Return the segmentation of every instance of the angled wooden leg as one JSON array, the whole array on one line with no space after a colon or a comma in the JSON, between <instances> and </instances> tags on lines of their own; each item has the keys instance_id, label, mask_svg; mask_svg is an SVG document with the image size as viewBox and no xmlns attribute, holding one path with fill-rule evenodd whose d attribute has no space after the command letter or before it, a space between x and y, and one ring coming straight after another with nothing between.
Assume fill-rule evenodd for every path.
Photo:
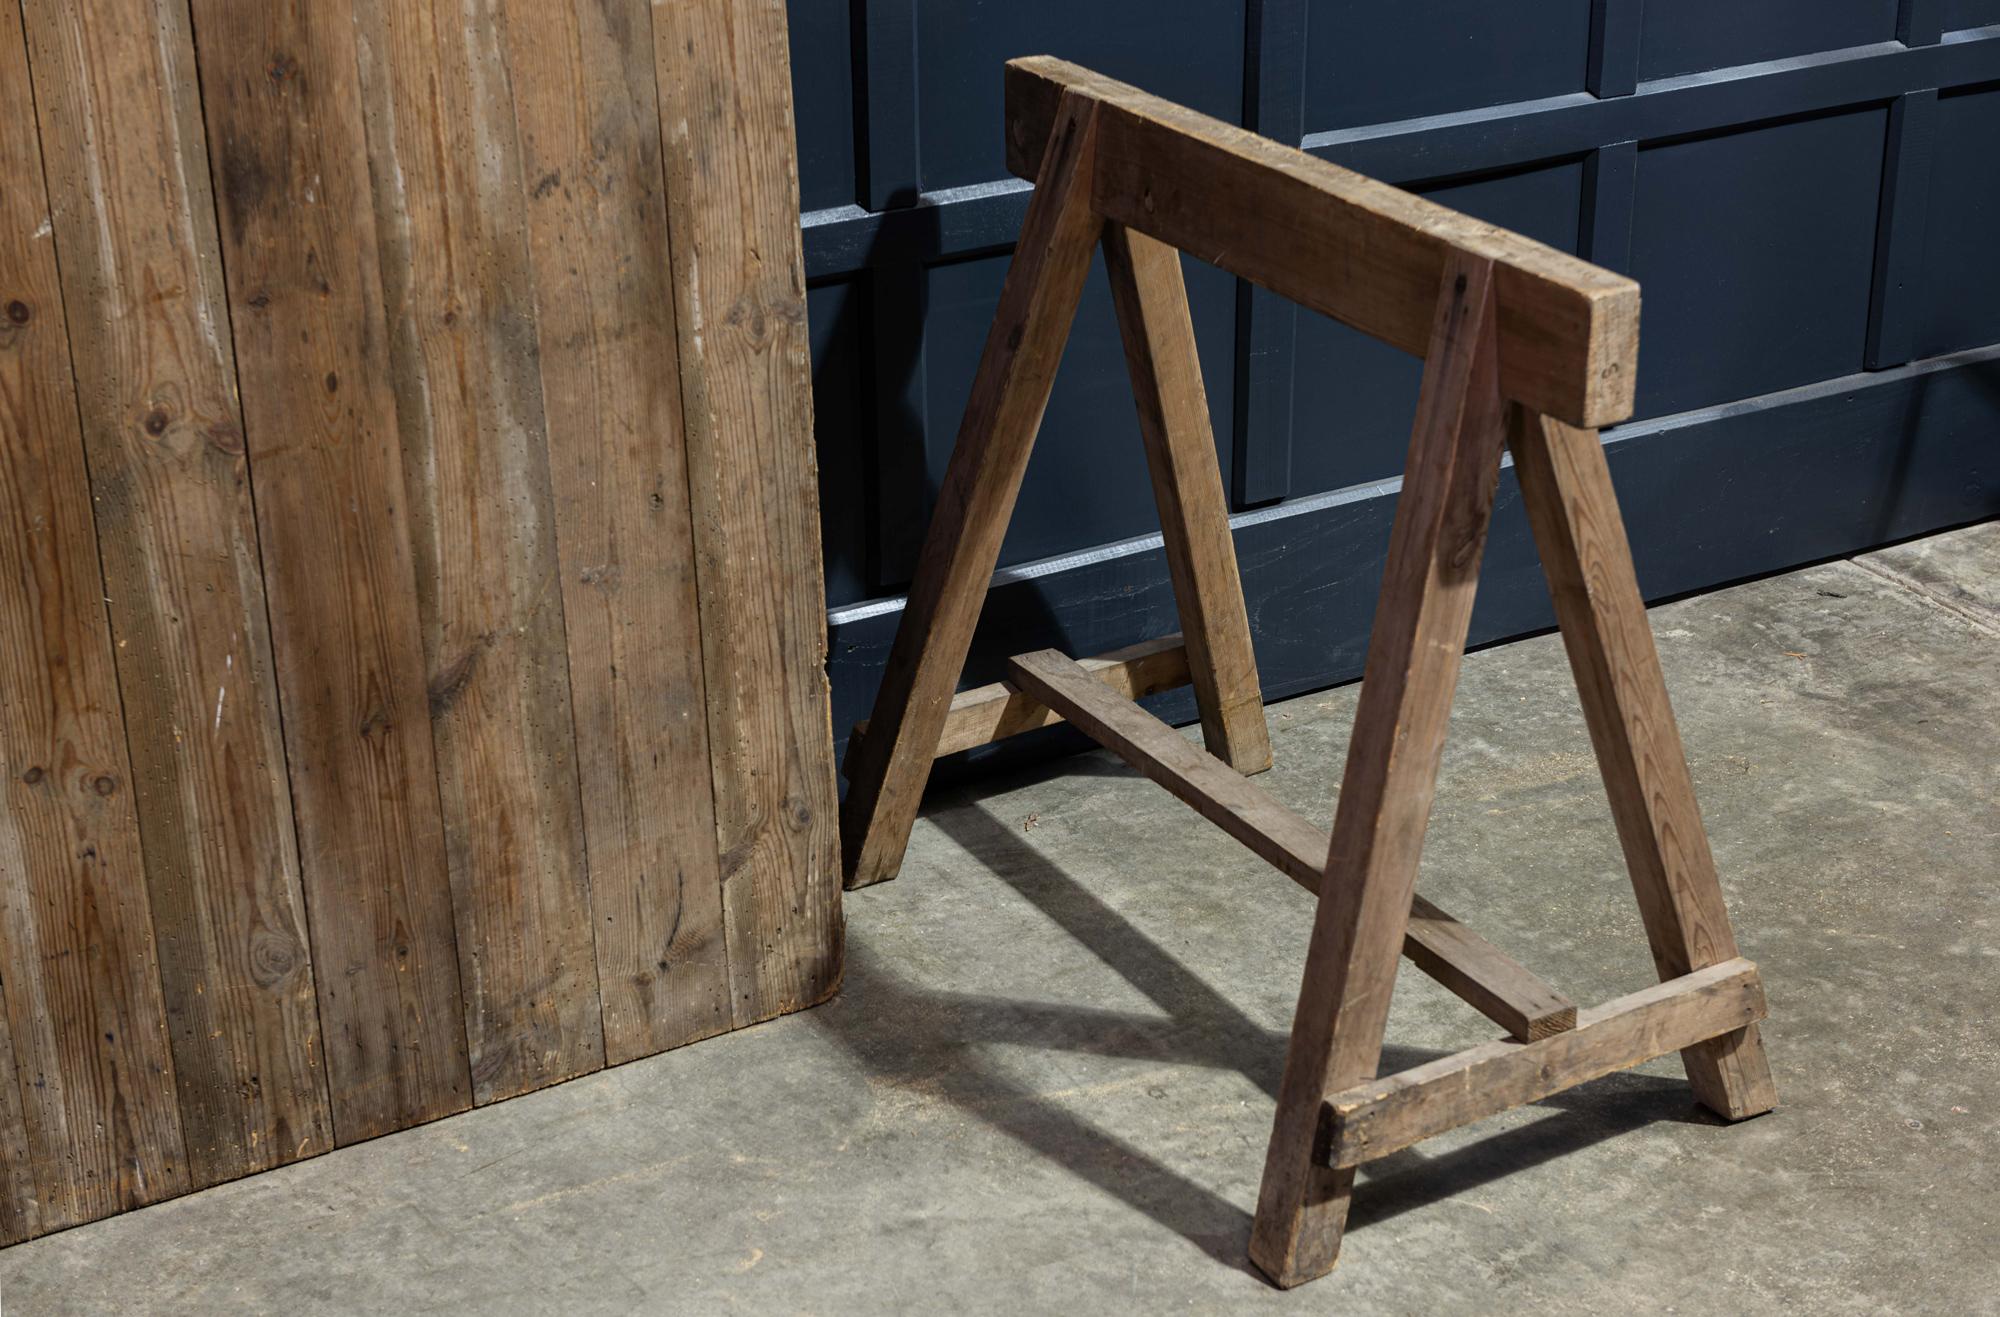
<instances>
[{"instance_id":1,"label":"angled wooden leg","mask_svg":"<svg viewBox=\"0 0 2000 1317\"><path fill-rule=\"evenodd\" d=\"M861 887L893 877L900 866L933 758L1050 392L1102 225L1091 206L1096 110L1091 99L1066 92L967 408L863 743L851 767L849 791L841 815L846 886Z\"/></svg>"},{"instance_id":2,"label":"angled wooden leg","mask_svg":"<svg viewBox=\"0 0 2000 1317\"><path fill-rule=\"evenodd\" d=\"M1103 244L1163 531L1166 554L1207 749L1241 773L1254 774L1270 768L1272 756L1240 577L1178 250L1117 224L1106 225Z\"/></svg>"},{"instance_id":3,"label":"angled wooden leg","mask_svg":"<svg viewBox=\"0 0 2000 1317\"><path fill-rule=\"evenodd\" d=\"M1666 980L1734 959L1738 951L1668 695L1599 436L1514 407L1508 429L1519 483L1554 598L1557 614L1658 972ZM1774 1108L1777 1094L1755 1024L1682 1053L1697 1099L1726 1119L1742 1119Z\"/></svg>"},{"instance_id":4,"label":"angled wooden leg","mask_svg":"<svg viewBox=\"0 0 2000 1317\"><path fill-rule=\"evenodd\" d=\"M1354 1172L1323 1167L1316 1146L1325 1096L1374 1077L1468 625L1504 444L1504 411L1499 388L1492 264L1455 253L1446 265L1411 444L1304 976L1290 1040L1250 1249L1253 1261L1278 1285L1290 1287L1330 1271L1338 1254Z\"/></svg>"}]
</instances>

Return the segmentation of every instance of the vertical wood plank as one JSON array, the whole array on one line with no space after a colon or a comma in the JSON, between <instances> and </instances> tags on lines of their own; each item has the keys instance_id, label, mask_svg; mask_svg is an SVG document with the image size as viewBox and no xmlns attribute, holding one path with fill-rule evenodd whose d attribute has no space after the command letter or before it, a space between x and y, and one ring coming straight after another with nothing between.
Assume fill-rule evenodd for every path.
<instances>
[{"instance_id":1,"label":"vertical wood plank","mask_svg":"<svg viewBox=\"0 0 2000 1317\"><path fill-rule=\"evenodd\" d=\"M726 1030L731 1020L683 427L651 14L646 0L515 0L507 8L506 35L528 208L542 387L546 403L577 748L590 868L606 1057L614 1064Z\"/></svg>"},{"instance_id":2,"label":"vertical wood plank","mask_svg":"<svg viewBox=\"0 0 2000 1317\"><path fill-rule=\"evenodd\" d=\"M266 611L185 0L29 0L26 9L99 535L191 1179L197 1188L330 1148L331 1131Z\"/></svg>"},{"instance_id":3,"label":"vertical wood plank","mask_svg":"<svg viewBox=\"0 0 2000 1317\"><path fill-rule=\"evenodd\" d=\"M6 1232L54 1229L167 1197L187 1188L185 1162L107 620L42 160L38 145L20 8L0 5L0 974L11 1054L0 1075L15 1085L12 1103L0 1099L0 1119L22 1121L0 1136L8 1156Z\"/></svg>"},{"instance_id":4,"label":"vertical wood plank","mask_svg":"<svg viewBox=\"0 0 2000 1317\"><path fill-rule=\"evenodd\" d=\"M1492 264L1454 253L1446 263L1418 407L1323 883L1288 1050L1250 1248L1252 1259L1273 1281L1287 1288L1326 1273L1336 1262L1354 1171L1324 1168L1316 1150L1325 1096L1372 1077L1377 1066L1469 621L1504 444Z\"/></svg>"},{"instance_id":5,"label":"vertical wood plank","mask_svg":"<svg viewBox=\"0 0 2000 1317\"><path fill-rule=\"evenodd\" d=\"M783 0L683 0L654 7L688 459L691 477L713 778L734 1021L739 1025L819 1001L838 987L842 941L836 810L812 420L811 376L785 11Z\"/></svg>"},{"instance_id":6,"label":"vertical wood plank","mask_svg":"<svg viewBox=\"0 0 2000 1317\"><path fill-rule=\"evenodd\" d=\"M896 876L963 665L1103 225L1090 206L1095 110L1088 102L1067 96L1058 115L939 496L918 568L860 750L852 759L840 830L845 880L849 887L867 886Z\"/></svg>"},{"instance_id":7,"label":"vertical wood plank","mask_svg":"<svg viewBox=\"0 0 2000 1317\"><path fill-rule=\"evenodd\" d=\"M1629 545L1598 436L1515 408L1509 419L1509 441L1523 498L1555 602L1556 612L1654 959L1663 980L1736 958L1738 951L1632 561ZM1697 1098L1725 1119L1742 1119L1774 1108L1778 1096L1755 1024L1682 1053Z\"/></svg>"},{"instance_id":8,"label":"vertical wood plank","mask_svg":"<svg viewBox=\"0 0 2000 1317\"><path fill-rule=\"evenodd\" d=\"M526 208L502 9L467 10L455 0L362 0L355 8L391 369L407 493L474 1100L488 1103L603 1067L604 1056L573 725Z\"/></svg>"},{"instance_id":9,"label":"vertical wood plank","mask_svg":"<svg viewBox=\"0 0 2000 1317\"><path fill-rule=\"evenodd\" d=\"M23 1105L9 1016L6 1008L4 975L12 973L12 965L0 966L0 1246L16 1243L41 1233L41 1216L28 1121ZM6 824L0 820L0 835L9 832ZM5 941L0 941L0 949L6 949Z\"/></svg>"},{"instance_id":10,"label":"vertical wood plank","mask_svg":"<svg viewBox=\"0 0 2000 1317\"><path fill-rule=\"evenodd\" d=\"M1207 750L1245 775L1263 772L1273 761L1242 588L1178 250L1112 223L1102 237L1107 267L1138 410L1153 490L1160 513L1166 554Z\"/></svg>"},{"instance_id":11,"label":"vertical wood plank","mask_svg":"<svg viewBox=\"0 0 2000 1317\"><path fill-rule=\"evenodd\" d=\"M336 1138L346 1144L466 1107L469 1078L411 544L370 195L352 16L343 5L194 0L196 42L267 583Z\"/></svg>"}]
</instances>

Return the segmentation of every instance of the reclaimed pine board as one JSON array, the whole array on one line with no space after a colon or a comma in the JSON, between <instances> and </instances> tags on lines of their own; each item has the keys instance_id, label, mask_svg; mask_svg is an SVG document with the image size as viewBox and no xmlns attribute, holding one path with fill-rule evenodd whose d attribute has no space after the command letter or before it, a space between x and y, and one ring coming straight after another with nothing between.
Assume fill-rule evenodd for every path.
<instances>
[{"instance_id":1,"label":"reclaimed pine board","mask_svg":"<svg viewBox=\"0 0 2000 1317\"><path fill-rule=\"evenodd\" d=\"M196 1186L227 1180L330 1147L332 1137L262 579L185 0L27 0L26 17L93 496L190 1176Z\"/></svg>"},{"instance_id":2,"label":"reclaimed pine board","mask_svg":"<svg viewBox=\"0 0 2000 1317\"><path fill-rule=\"evenodd\" d=\"M400 432L450 882L474 1101L485 1104L600 1068L604 1060L550 476L520 155L498 7L468 12L455 0L361 0L354 10L364 53L360 73L388 331L388 359Z\"/></svg>"},{"instance_id":3,"label":"reclaimed pine board","mask_svg":"<svg viewBox=\"0 0 2000 1317\"><path fill-rule=\"evenodd\" d=\"M460 984L428 704L427 677L376 245L351 13L332 5L194 0L197 49L271 613L336 1142L347 1144L464 1108L471 1100Z\"/></svg>"},{"instance_id":4,"label":"reclaimed pine board","mask_svg":"<svg viewBox=\"0 0 2000 1317\"><path fill-rule=\"evenodd\" d=\"M186 1167L107 617L58 274L19 7L0 7L0 954L11 1057L0 1073L16 1081L16 1105L0 1104L0 1115L23 1122L6 1133L6 1228L54 1229L174 1195L187 1187Z\"/></svg>"},{"instance_id":5,"label":"reclaimed pine board","mask_svg":"<svg viewBox=\"0 0 2000 1317\"><path fill-rule=\"evenodd\" d=\"M808 333L784 0L682 0L653 7L680 352L679 356L706 675L707 710L734 1024L740 1025L815 1003L838 988L842 957L837 801L832 757Z\"/></svg>"},{"instance_id":6,"label":"reclaimed pine board","mask_svg":"<svg viewBox=\"0 0 2000 1317\"><path fill-rule=\"evenodd\" d=\"M5 997L5 984L0 982L0 1245L12 1244L42 1233L39 1197L33 1171L33 1159Z\"/></svg>"},{"instance_id":7,"label":"reclaimed pine board","mask_svg":"<svg viewBox=\"0 0 2000 1317\"><path fill-rule=\"evenodd\" d=\"M505 33L528 210L542 392L546 406L578 764L581 776L606 1059L613 1065L727 1030L732 1018L709 762L709 742L680 389L652 23L647 0L517 0L507 8Z\"/></svg>"}]
</instances>

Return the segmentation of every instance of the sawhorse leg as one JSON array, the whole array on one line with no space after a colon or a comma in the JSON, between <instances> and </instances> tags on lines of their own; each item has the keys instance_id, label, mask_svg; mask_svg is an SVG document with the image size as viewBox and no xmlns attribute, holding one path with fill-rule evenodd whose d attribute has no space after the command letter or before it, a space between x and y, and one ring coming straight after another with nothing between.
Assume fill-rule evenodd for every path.
<instances>
[{"instance_id":1,"label":"sawhorse leg","mask_svg":"<svg viewBox=\"0 0 2000 1317\"><path fill-rule=\"evenodd\" d=\"M1623 849L1659 975L1666 980L1730 960L1739 954L1671 706L1599 436L1516 408L1509 419L1509 444ZM1725 1119L1745 1119L1776 1107L1776 1089L1755 1024L1687 1050L1682 1056L1697 1099Z\"/></svg>"},{"instance_id":2,"label":"sawhorse leg","mask_svg":"<svg viewBox=\"0 0 2000 1317\"><path fill-rule=\"evenodd\" d=\"M1096 111L1089 100L1065 94L947 472L860 752L853 757L841 828L846 886L854 889L894 877L900 865L945 721L1103 225L1091 206Z\"/></svg>"},{"instance_id":3,"label":"sawhorse leg","mask_svg":"<svg viewBox=\"0 0 2000 1317\"><path fill-rule=\"evenodd\" d=\"M1505 412L1499 390L1492 264L1455 255L1447 262L1339 801L1251 1239L1251 1258L1274 1282L1287 1288L1323 1274L1334 1266L1355 1172L1325 1167L1318 1143L1325 1096L1375 1075L1469 621L1504 444Z\"/></svg>"},{"instance_id":4,"label":"sawhorse leg","mask_svg":"<svg viewBox=\"0 0 2000 1317\"><path fill-rule=\"evenodd\" d=\"M858 752L852 755L842 829L847 886L861 887L893 877L900 863L1090 263L1091 250L1101 234L1134 388L1192 682L1208 749L1243 773L1262 772L1272 761L1247 615L1177 250L1099 219L1089 207L1090 123L1080 110L1066 118L1042 171L874 709Z\"/></svg>"}]
</instances>

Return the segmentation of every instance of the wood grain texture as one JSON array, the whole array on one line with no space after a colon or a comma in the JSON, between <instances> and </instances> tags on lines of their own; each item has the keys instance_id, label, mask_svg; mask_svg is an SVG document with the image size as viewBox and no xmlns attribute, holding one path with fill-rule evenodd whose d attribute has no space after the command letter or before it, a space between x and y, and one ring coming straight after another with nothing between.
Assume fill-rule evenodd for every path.
<instances>
[{"instance_id":1,"label":"wood grain texture","mask_svg":"<svg viewBox=\"0 0 2000 1317\"><path fill-rule=\"evenodd\" d=\"M349 1143L464 1108L471 1098L451 900L441 825L421 628L371 198L352 15L336 5L194 0L196 43L266 576L336 1141Z\"/></svg>"},{"instance_id":2,"label":"wood grain texture","mask_svg":"<svg viewBox=\"0 0 2000 1317\"><path fill-rule=\"evenodd\" d=\"M606 1057L614 1064L720 1032L731 1025L727 943L723 923L681 401L651 16L646 0L564 0L508 5L506 37L528 210L542 389L546 404L576 740L590 868Z\"/></svg>"},{"instance_id":3,"label":"wood grain texture","mask_svg":"<svg viewBox=\"0 0 2000 1317\"><path fill-rule=\"evenodd\" d=\"M1107 224L1102 242L1162 528L1165 551L1205 740L1210 752L1242 773L1261 773L1273 762L1246 608L1179 252L1120 224Z\"/></svg>"},{"instance_id":4,"label":"wood grain texture","mask_svg":"<svg viewBox=\"0 0 2000 1317\"><path fill-rule=\"evenodd\" d=\"M1735 958L1738 951L1631 556L1629 544L1598 435L1514 407L1509 414L1509 439L1523 500L1537 543L1654 960L1661 978L1674 978ZM1726 1119L1742 1119L1775 1108L1778 1096L1758 1030L1754 1024L1690 1048L1682 1055L1698 1099Z\"/></svg>"},{"instance_id":5,"label":"wood grain texture","mask_svg":"<svg viewBox=\"0 0 2000 1317\"><path fill-rule=\"evenodd\" d=\"M454 0L360 0L355 10L388 343L407 499L474 1100L485 1104L602 1067L604 1054L559 572L527 215L505 22L518 7L468 10Z\"/></svg>"},{"instance_id":6,"label":"wood grain texture","mask_svg":"<svg viewBox=\"0 0 2000 1317\"><path fill-rule=\"evenodd\" d=\"M1323 1096L1370 1077L1377 1065L1468 625L1505 438L1499 372L1495 270L1490 262L1453 254L1440 282L1425 374L1333 830L1327 868L1291 1036L1251 1242L1251 1259L1276 1283L1287 1288L1331 1270L1337 1256L1353 1179L1351 1171L1326 1169L1314 1157Z\"/></svg>"},{"instance_id":7,"label":"wood grain texture","mask_svg":"<svg viewBox=\"0 0 2000 1317\"><path fill-rule=\"evenodd\" d=\"M190 1174L196 1187L233 1178L331 1147L332 1136L259 553L185 0L29 0L25 7L52 197L101 551Z\"/></svg>"},{"instance_id":8,"label":"wood grain texture","mask_svg":"<svg viewBox=\"0 0 2000 1317\"><path fill-rule=\"evenodd\" d=\"M1424 1139L1723 1034L1739 1031L1766 1016L1764 994L1756 967L1746 960L1732 959L1583 1011L1574 1031L1530 1043L1510 1039L1486 1044L1330 1096L1326 1103L1328 1162L1348 1169L1404 1149Z\"/></svg>"},{"instance_id":9,"label":"wood grain texture","mask_svg":"<svg viewBox=\"0 0 2000 1317\"><path fill-rule=\"evenodd\" d=\"M1006 681L960 691L952 699L934 757L961 752L1065 721L1063 716ZM1134 700L1190 684L1188 651L1179 633L1098 656L1075 660L1077 665L1124 699ZM867 719L855 725L848 743L848 761L852 764L868 731Z\"/></svg>"},{"instance_id":10,"label":"wood grain texture","mask_svg":"<svg viewBox=\"0 0 2000 1317\"><path fill-rule=\"evenodd\" d=\"M1030 178L1040 163L1059 100L1083 96L1098 106L1099 139L1090 191L1098 212L1411 353L1428 351L1431 296L1452 252L1496 265L1500 369L1505 395L1582 425L1608 425L1631 415L1636 379L1639 285L1539 243L1060 60L1038 55L1006 66L1009 167Z\"/></svg>"},{"instance_id":11,"label":"wood grain texture","mask_svg":"<svg viewBox=\"0 0 2000 1317\"><path fill-rule=\"evenodd\" d=\"M171 1196L187 1187L186 1168L114 666L51 226L19 8L0 5L0 957L9 1055L0 1076L14 1084L12 1101L0 1099L7 1159L0 1230L53 1229Z\"/></svg>"},{"instance_id":12,"label":"wood grain texture","mask_svg":"<svg viewBox=\"0 0 2000 1317\"><path fill-rule=\"evenodd\" d=\"M838 987L842 950L837 803L831 742L808 334L787 33L783 0L682 0L653 7L672 249L716 819L734 1023L740 1025L818 1002Z\"/></svg>"},{"instance_id":13,"label":"wood grain texture","mask_svg":"<svg viewBox=\"0 0 2000 1317\"><path fill-rule=\"evenodd\" d=\"M861 751L854 761L842 814L843 869L848 887L861 887L896 876L963 665L1102 228L1088 198L1095 138L1093 107L1081 97L1062 103L962 421Z\"/></svg>"},{"instance_id":14,"label":"wood grain texture","mask_svg":"<svg viewBox=\"0 0 2000 1317\"><path fill-rule=\"evenodd\" d=\"M1228 765L1196 747L1176 730L1107 688L1077 663L1053 650L1018 656L1009 664L1017 682L1081 729L1317 897L1324 893L1329 836ZM1413 963L1519 1039L1548 1037L1574 1026L1578 1011L1569 999L1485 939L1421 896L1414 896L1402 951Z\"/></svg>"},{"instance_id":15,"label":"wood grain texture","mask_svg":"<svg viewBox=\"0 0 2000 1317\"><path fill-rule=\"evenodd\" d=\"M29 1127L23 1102L9 1016L6 1008L4 983L0 983L0 1246L19 1242L42 1232L40 1201L34 1174L34 1162ZM0 821L0 830L8 826Z\"/></svg>"}]
</instances>

